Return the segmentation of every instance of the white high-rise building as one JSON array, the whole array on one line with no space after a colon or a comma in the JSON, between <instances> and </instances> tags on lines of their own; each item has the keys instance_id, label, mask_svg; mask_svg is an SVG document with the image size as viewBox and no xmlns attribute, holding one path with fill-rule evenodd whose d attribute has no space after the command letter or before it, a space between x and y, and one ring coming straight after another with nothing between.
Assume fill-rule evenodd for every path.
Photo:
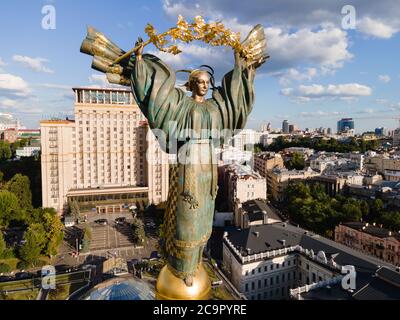
<instances>
[{"instance_id":1,"label":"white high-rise building","mask_svg":"<svg viewBox=\"0 0 400 320\"><path fill-rule=\"evenodd\" d=\"M152 203L157 204L166 200L168 191L168 155L162 151L153 133L149 130L146 119L136 104L130 91L125 89L74 88L75 96L75 120L47 120L41 122L42 164L42 183L43 207L54 207L60 214L67 208L68 200L76 200L82 208L91 209L95 208L99 212L119 211L125 205Z\"/></svg>"}]
</instances>

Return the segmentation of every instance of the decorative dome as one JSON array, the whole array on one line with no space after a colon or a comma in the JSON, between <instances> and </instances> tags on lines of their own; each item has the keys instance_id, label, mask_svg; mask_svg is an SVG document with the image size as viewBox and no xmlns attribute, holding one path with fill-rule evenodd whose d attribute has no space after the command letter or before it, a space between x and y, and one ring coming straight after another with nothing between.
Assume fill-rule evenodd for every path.
<instances>
[{"instance_id":1,"label":"decorative dome","mask_svg":"<svg viewBox=\"0 0 400 320\"><path fill-rule=\"evenodd\" d=\"M113 278L102 283L98 285L85 294L83 296L80 300L154 300L155 298L153 291L148 284L141 280L134 278Z\"/></svg>"}]
</instances>

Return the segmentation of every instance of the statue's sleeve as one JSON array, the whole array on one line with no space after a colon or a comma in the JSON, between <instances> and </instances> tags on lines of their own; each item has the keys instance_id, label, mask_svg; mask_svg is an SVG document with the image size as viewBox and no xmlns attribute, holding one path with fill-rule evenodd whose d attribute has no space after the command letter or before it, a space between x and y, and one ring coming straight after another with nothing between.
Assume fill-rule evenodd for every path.
<instances>
[{"instance_id":1,"label":"statue's sleeve","mask_svg":"<svg viewBox=\"0 0 400 320\"><path fill-rule=\"evenodd\" d=\"M246 124L248 115L252 111L254 100L254 87L253 87L255 72L254 68L250 68L246 67L244 62L238 59L233 70L229 72L224 76L220 86L213 91L212 99L217 105L221 114L222 126L225 129L235 130L244 128Z\"/></svg>"},{"instance_id":2,"label":"statue's sleeve","mask_svg":"<svg viewBox=\"0 0 400 320\"><path fill-rule=\"evenodd\" d=\"M175 88L175 83L176 79L175 72L168 67L165 63L155 56L150 54L145 54L140 61L133 57L131 58L131 62L134 66L131 76L132 91L135 99L140 109L148 120L151 129L161 129L169 137L169 121L175 121L177 125L177 130L183 122L183 119L186 115L186 109L184 106L185 93L181 89Z\"/></svg>"}]
</instances>

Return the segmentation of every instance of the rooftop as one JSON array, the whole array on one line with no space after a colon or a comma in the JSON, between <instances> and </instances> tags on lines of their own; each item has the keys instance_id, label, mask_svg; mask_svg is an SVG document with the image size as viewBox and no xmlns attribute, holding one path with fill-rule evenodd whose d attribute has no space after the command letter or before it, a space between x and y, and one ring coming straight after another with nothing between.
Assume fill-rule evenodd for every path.
<instances>
[{"instance_id":1,"label":"rooftop","mask_svg":"<svg viewBox=\"0 0 400 320\"><path fill-rule=\"evenodd\" d=\"M276 220L281 221L280 217L276 214L274 210L266 203L266 200L260 199L256 199L254 200L250 200L243 203L242 202L242 207L244 211L248 214L249 220L250 221L264 220L264 212L266 213L268 218Z\"/></svg>"},{"instance_id":2,"label":"rooftop","mask_svg":"<svg viewBox=\"0 0 400 320\"><path fill-rule=\"evenodd\" d=\"M363 222L347 222L341 224L343 225L353 229L381 238L387 238L392 236L396 238L396 239L400 241L400 232L393 232L387 229L371 224Z\"/></svg>"},{"instance_id":3,"label":"rooftop","mask_svg":"<svg viewBox=\"0 0 400 320\"><path fill-rule=\"evenodd\" d=\"M228 233L227 237L232 244L238 249L243 256L291 247L298 246L306 250L312 250L315 254L321 251L324 252L328 260L333 259L339 266L348 265L354 266L356 271L356 292L350 292L342 289L340 284L313 289L301 294L301 299L317 299L321 300L328 299L400 299L400 273L396 271L394 266L374 257L366 255L353 249L295 226L285 223L274 223L276 224L254 226L244 230L233 228L227 228ZM250 249L250 254L246 249Z\"/></svg>"}]
</instances>

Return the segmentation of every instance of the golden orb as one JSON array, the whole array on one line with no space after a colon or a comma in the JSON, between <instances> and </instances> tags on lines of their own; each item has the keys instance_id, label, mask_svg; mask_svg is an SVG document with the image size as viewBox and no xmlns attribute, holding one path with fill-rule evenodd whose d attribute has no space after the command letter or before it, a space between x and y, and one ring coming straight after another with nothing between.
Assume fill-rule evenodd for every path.
<instances>
[{"instance_id":1,"label":"golden orb","mask_svg":"<svg viewBox=\"0 0 400 320\"><path fill-rule=\"evenodd\" d=\"M168 269L167 265L163 267L158 277L156 287L156 300L209 300L211 296L211 282L207 273L202 263L201 262L193 279L192 287L187 286L183 280L177 277Z\"/></svg>"}]
</instances>

